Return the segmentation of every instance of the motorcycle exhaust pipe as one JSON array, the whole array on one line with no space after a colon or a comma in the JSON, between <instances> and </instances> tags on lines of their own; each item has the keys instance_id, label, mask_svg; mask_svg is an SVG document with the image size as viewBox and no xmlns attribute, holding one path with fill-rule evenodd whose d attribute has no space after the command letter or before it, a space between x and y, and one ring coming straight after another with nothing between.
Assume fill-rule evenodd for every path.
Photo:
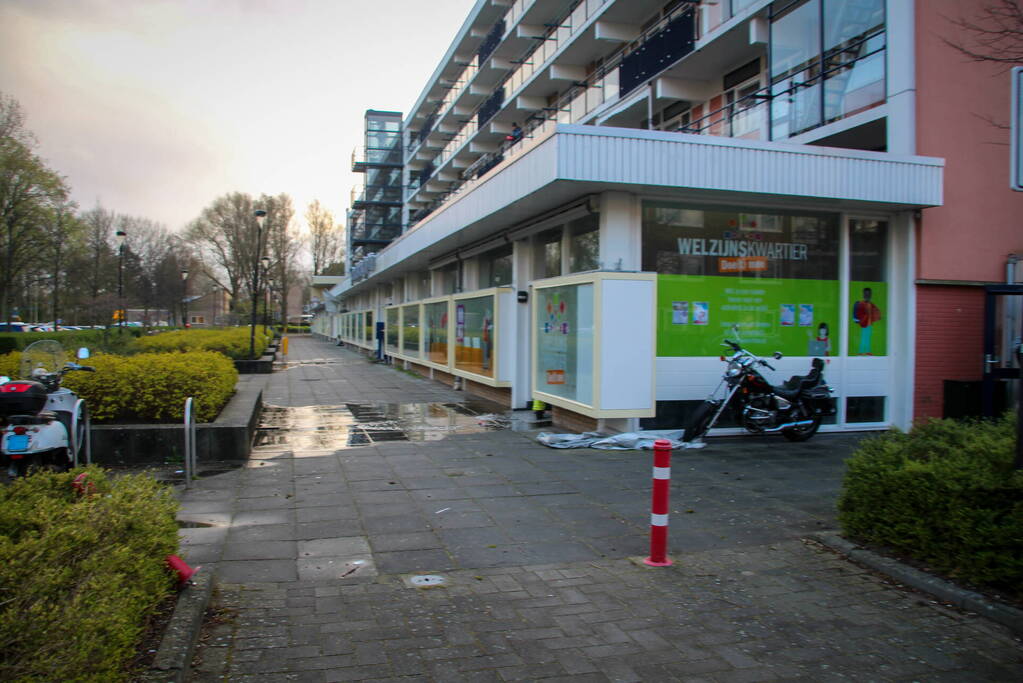
<instances>
[{"instance_id":1,"label":"motorcycle exhaust pipe","mask_svg":"<svg viewBox=\"0 0 1023 683\"><path fill-rule=\"evenodd\" d=\"M777 427L763 430L766 433L772 433L780 431L788 428L809 425L813 423L813 420L803 420L784 424Z\"/></svg>"}]
</instances>

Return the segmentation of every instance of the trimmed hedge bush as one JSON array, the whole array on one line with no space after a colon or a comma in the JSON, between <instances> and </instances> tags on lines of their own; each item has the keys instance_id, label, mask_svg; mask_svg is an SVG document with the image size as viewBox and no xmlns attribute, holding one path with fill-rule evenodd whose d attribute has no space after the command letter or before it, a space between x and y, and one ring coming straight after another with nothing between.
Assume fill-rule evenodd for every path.
<instances>
[{"instance_id":1,"label":"trimmed hedge bush","mask_svg":"<svg viewBox=\"0 0 1023 683\"><path fill-rule=\"evenodd\" d=\"M238 379L238 373L232 361L222 354L210 350L185 353L150 353L127 357L97 354L87 362L96 369L96 373L74 372L65 376L64 385L85 400L94 422L127 421L178 422L183 419L185 398L193 396L197 420L202 423L212 421L231 397Z\"/></svg>"},{"instance_id":2,"label":"trimmed hedge bush","mask_svg":"<svg viewBox=\"0 0 1023 683\"><path fill-rule=\"evenodd\" d=\"M64 376L63 384L84 399L94 422L179 422L183 419L185 398L193 396L197 422L212 422L231 397L238 380L238 373L232 361L222 354L210 350L187 353L153 353L124 356L98 354L84 362L96 369L96 373L72 372ZM0 356L0 375L18 377L20 356L18 352Z\"/></svg>"},{"instance_id":3,"label":"trimmed hedge bush","mask_svg":"<svg viewBox=\"0 0 1023 683\"><path fill-rule=\"evenodd\" d=\"M1013 470L1016 421L1012 414L993 422L960 422L953 420L935 420L919 424L909 433L893 432L865 441L849 461L838 508L843 533L860 540L884 545L904 553L947 575L966 581L1019 591L1023 581L1023 471Z\"/></svg>"},{"instance_id":4,"label":"trimmed hedge bush","mask_svg":"<svg viewBox=\"0 0 1023 683\"><path fill-rule=\"evenodd\" d=\"M109 481L101 469L92 466L69 473L37 473L0 488L0 610L0 679L23 681L121 681L129 679L127 668L136 653L149 616L173 589L173 578L165 566L165 556L177 552L177 529L175 518L177 504L167 488L146 475L132 475ZM70 486L74 475L87 470L93 493L80 496Z\"/></svg>"},{"instance_id":5,"label":"trimmed hedge bush","mask_svg":"<svg viewBox=\"0 0 1023 683\"><path fill-rule=\"evenodd\" d=\"M236 360L249 359L250 327L235 327L235 328L203 330L194 329L170 331L139 338L135 345L138 350L145 353L162 352L216 351ZM257 327L255 337L255 353L257 358L261 356L269 343L270 337L262 327Z\"/></svg>"}]
</instances>

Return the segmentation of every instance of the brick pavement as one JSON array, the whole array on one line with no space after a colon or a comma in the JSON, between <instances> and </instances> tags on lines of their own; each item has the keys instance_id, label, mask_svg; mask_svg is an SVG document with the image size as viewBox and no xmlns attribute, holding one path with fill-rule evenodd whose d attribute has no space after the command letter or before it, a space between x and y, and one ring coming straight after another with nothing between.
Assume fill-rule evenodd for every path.
<instances>
[{"instance_id":1,"label":"brick pavement","mask_svg":"<svg viewBox=\"0 0 1023 683\"><path fill-rule=\"evenodd\" d=\"M646 552L651 457L647 453L551 450L536 444L529 432L504 431L454 434L441 439L330 450L261 447L243 469L206 478L183 497L181 517L218 526L182 530L186 557L216 572L220 585L216 600L224 615L206 634L192 681L496 680L695 681L849 680L1006 681L1023 677L1023 649L1000 626L944 608L924 596L899 589L803 539L808 532L835 527L834 506L845 459L859 437L824 434L802 445L771 439L716 439L704 450L678 453L673 464L671 552L675 567L651 569L629 560ZM457 402L465 395L368 361L346 350L302 337L291 339L291 369L272 375L264 399L273 405ZM445 586L416 589L407 579L422 572L443 576Z\"/></svg>"}]
</instances>

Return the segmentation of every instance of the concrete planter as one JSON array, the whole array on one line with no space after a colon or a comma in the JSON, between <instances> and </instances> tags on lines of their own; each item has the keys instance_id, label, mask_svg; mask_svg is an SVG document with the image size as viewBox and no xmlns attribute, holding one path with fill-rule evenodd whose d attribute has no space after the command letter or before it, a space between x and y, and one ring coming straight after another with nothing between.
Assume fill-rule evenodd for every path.
<instances>
[{"instance_id":1,"label":"concrete planter","mask_svg":"<svg viewBox=\"0 0 1023 683\"><path fill-rule=\"evenodd\" d=\"M259 360L233 360L234 364L239 373L243 375L256 374L271 374L273 363L276 359L276 353L262 356Z\"/></svg>"},{"instance_id":2,"label":"concrete planter","mask_svg":"<svg viewBox=\"0 0 1023 683\"><path fill-rule=\"evenodd\" d=\"M136 425L94 425L91 431L92 461L101 465L142 465L184 461L184 431L182 424L140 424ZM244 376L239 379L235 394L213 423L196 425L197 462L209 461L244 460L248 457L259 420L265 379L254 376Z\"/></svg>"}]
</instances>

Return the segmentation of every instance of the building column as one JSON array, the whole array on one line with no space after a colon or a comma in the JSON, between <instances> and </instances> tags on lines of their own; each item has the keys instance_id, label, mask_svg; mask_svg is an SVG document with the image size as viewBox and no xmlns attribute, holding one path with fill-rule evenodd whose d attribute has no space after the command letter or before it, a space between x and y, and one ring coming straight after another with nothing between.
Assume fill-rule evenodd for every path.
<instances>
[{"instance_id":1,"label":"building column","mask_svg":"<svg viewBox=\"0 0 1023 683\"><path fill-rule=\"evenodd\" d=\"M599 261L603 270L637 271L641 269L641 208L640 203L635 195L623 192L604 192L599 198Z\"/></svg>"},{"instance_id":2,"label":"building column","mask_svg":"<svg viewBox=\"0 0 1023 683\"><path fill-rule=\"evenodd\" d=\"M531 322L530 315L533 292L529 285L533 278L533 241L531 237L513 242L513 274L512 285L518 293L524 291L528 293L528 302L516 302L514 321L516 332L514 336L518 340L514 357L514 365L512 373L511 405L513 409L527 408L531 397Z\"/></svg>"}]
</instances>

